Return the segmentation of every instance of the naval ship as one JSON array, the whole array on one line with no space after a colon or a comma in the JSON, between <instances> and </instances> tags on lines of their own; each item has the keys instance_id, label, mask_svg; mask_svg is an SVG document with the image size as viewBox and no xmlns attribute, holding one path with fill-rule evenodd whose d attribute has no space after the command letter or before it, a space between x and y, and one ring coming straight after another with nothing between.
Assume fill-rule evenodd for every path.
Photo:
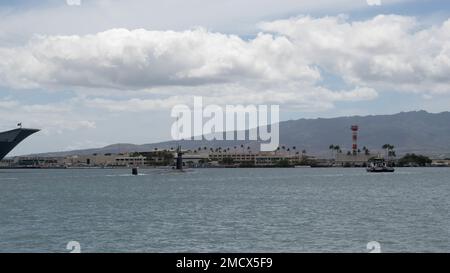
<instances>
[{"instance_id":1,"label":"naval ship","mask_svg":"<svg viewBox=\"0 0 450 273\"><path fill-rule=\"evenodd\" d=\"M1 160L12 150L20 143L25 139L31 135L39 131L38 129L31 129L21 128L21 127L16 129L8 131L2 132L0 134L0 160Z\"/></svg>"}]
</instances>

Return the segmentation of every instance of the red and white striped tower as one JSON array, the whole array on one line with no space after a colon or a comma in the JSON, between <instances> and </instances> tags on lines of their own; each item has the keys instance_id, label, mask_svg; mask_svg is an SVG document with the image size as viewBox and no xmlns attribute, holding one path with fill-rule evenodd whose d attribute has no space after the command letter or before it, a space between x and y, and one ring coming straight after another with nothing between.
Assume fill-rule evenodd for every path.
<instances>
[{"instance_id":1,"label":"red and white striped tower","mask_svg":"<svg viewBox=\"0 0 450 273\"><path fill-rule=\"evenodd\" d=\"M351 126L352 134L352 147L353 155L357 155L358 146L357 143L358 134L359 126L357 125L353 125Z\"/></svg>"}]
</instances>

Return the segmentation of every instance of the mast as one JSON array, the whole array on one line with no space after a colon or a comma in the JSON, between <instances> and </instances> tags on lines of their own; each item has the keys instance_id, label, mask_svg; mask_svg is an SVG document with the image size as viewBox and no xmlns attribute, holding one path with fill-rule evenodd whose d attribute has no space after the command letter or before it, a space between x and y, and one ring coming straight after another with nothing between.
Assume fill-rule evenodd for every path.
<instances>
[{"instance_id":1,"label":"mast","mask_svg":"<svg viewBox=\"0 0 450 273\"><path fill-rule=\"evenodd\" d=\"M182 170L183 168L183 161L182 156L183 154L181 150L181 145L178 145L177 150L176 168L178 170Z\"/></svg>"}]
</instances>

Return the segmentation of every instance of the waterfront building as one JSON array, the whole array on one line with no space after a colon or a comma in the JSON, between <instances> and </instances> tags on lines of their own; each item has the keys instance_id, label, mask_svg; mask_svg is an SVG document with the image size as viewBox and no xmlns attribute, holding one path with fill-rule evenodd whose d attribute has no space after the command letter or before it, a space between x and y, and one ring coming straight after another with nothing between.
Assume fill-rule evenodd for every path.
<instances>
[{"instance_id":1,"label":"waterfront building","mask_svg":"<svg viewBox=\"0 0 450 273\"><path fill-rule=\"evenodd\" d=\"M0 168L8 168L13 167L14 163L14 159L12 158L6 158L2 160L0 160Z\"/></svg>"},{"instance_id":2,"label":"waterfront building","mask_svg":"<svg viewBox=\"0 0 450 273\"><path fill-rule=\"evenodd\" d=\"M16 157L2 160L2 164L0 166L5 168L59 168L64 167L64 157L52 157L30 156L25 156L23 157Z\"/></svg>"},{"instance_id":3,"label":"waterfront building","mask_svg":"<svg viewBox=\"0 0 450 273\"><path fill-rule=\"evenodd\" d=\"M209 160L215 162L213 161L222 162L226 162L226 161L235 163L240 164L246 164L244 163L255 164L256 154L250 153L233 153L215 152L211 152L209 155Z\"/></svg>"},{"instance_id":4,"label":"waterfront building","mask_svg":"<svg viewBox=\"0 0 450 273\"><path fill-rule=\"evenodd\" d=\"M116 158L122 155L106 154L94 154L90 155L77 155L66 157L64 160L65 165L68 167L104 167L115 166L116 164Z\"/></svg>"},{"instance_id":5,"label":"waterfront building","mask_svg":"<svg viewBox=\"0 0 450 273\"><path fill-rule=\"evenodd\" d=\"M228 152L226 153L218 151L220 152L213 152L209 154L209 160L213 162L218 162L219 165L243 165L266 166L274 166L278 164L283 161L285 161L290 165L295 165L299 164L304 161L312 159L312 157L304 155L298 154L294 154L271 152L261 152L255 153L251 152L245 153L240 153Z\"/></svg>"},{"instance_id":6,"label":"waterfront building","mask_svg":"<svg viewBox=\"0 0 450 273\"><path fill-rule=\"evenodd\" d=\"M141 156L145 158L144 161L144 165L149 166L164 166L171 165L173 159L177 157L176 156L174 151L169 151L165 150L161 151L155 150L157 151L133 153L133 156Z\"/></svg>"},{"instance_id":7,"label":"waterfront building","mask_svg":"<svg viewBox=\"0 0 450 273\"><path fill-rule=\"evenodd\" d=\"M209 155L207 154L183 154L183 166L185 166L189 168L201 167L209 161ZM176 158L175 157L174 164L176 160Z\"/></svg>"},{"instance_id":8,"label":"waterfront building","mask_svg":"<svg viewBox=\"0 0 450 273\"><path fill-rule=\"evenodd\" d=\"M137 167L146 165L146 157L140 155L138 156L120 156L115 158L115 166L127 167L132 166Z\"/></svg>"},{"instance_id":9,"label":"waterfront building","mask_svg":"<svg viewBox=\"0 0 450 273\"><path fill-rule=\"evenodd\" d=\"M450 159L433 159L431 165L431 166L436 167L450 167Z\"/></svg>"},{"instance_id":10,"label":"waterfront building","mask_svg":"<svg viewBox=\"0 0 450 273\"><path fill-rule=\"evenodd\" d=\"M374 155L368 155L360 153L361 154L356 154L350 153L352 154L346 154L340 153L336 155L335 166L358 166L363 167L361 166L366 166L370 159L374 157Z\"/></svg>"},{"instance_id":11,"label":"waterfront building","mask_svg":"<svg viewBox=\"0 0 450 273\"><path fill-rule=\"evenodd\" d=\"M149 152L139 152L123 154L104 154L76 155L64 157L18 157L11 159L2 161L0 167L24 167L47 168L63 167L74 168L132 167L157 166L175 166L176 152L167 150L161 151L156 150ZM298 153L292 154L288 152L259 152L255 153L250 151L246 152L237 152L209 151L201 152L186 150L183 153L183 166L188 168L209 167L264 167L306 165L316 165L317 160L313 157Z\"/></svg>"}]
</instances>

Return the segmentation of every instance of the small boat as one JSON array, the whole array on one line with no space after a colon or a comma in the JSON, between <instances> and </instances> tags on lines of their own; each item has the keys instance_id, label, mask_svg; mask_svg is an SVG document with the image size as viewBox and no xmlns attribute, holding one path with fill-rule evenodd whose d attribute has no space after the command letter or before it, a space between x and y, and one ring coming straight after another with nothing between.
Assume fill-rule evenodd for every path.
<instances>
[{"instance_id":1,"label":"small boat","mask_svg":"<svg viewBox=\"0 0 450 273\"><path fill-rule=\"evenodd\" d=\"M395 171L396 170L392 167L388 166L384 159L375 159L370 162L368 167L366 169L367 172L376 173L391 173Z\"/></svg>"}]
</instances>

